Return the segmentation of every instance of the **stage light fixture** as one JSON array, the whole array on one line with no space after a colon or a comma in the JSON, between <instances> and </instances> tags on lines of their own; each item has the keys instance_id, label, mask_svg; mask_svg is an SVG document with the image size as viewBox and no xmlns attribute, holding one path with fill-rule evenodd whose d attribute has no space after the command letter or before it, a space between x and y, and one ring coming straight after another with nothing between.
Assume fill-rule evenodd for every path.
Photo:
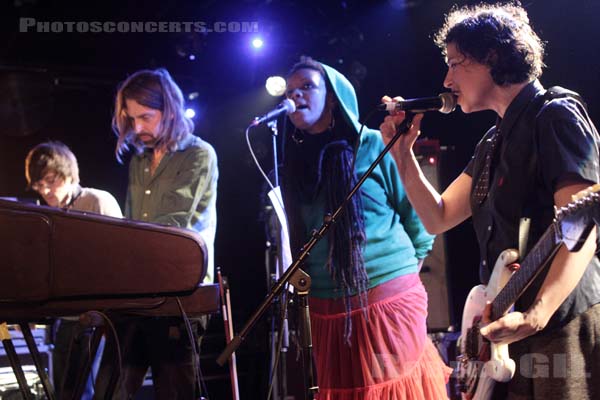
<instances>
[{"instance_id":1,"label":"stage light fixture","mask_svg":"<svg viewBox=\"0 0 600 400\"><path fill-rule=\"evenodd\" d=\"M267 79L265 85L267 92L272 96L276 97L281 96L285 93L286 83L285 79L280 76L272 76Z\"/></svg>"},{"instance_id":2,"label":"stage light fixture","mask_svg":"<svg viewBox=\"0 0 600 400\"><path fill-rule=\"evenodd\" d=\"M251 43L253 48L256 49L260 49L264 46L264 42L262 38L258 37L257 37L253 39Z\"/></svg>"},{"instance_id":3,"label":"stage light fixture","mask_svg":"<svg viewBox=\"0 0 600 400\"><path fill-rule=\"evenodd\" d=\"M186 108L185 112L185 116L191 119L193 119L196 115L196 113L194 109L190 108Z\"/></svg>"}]
</instances>

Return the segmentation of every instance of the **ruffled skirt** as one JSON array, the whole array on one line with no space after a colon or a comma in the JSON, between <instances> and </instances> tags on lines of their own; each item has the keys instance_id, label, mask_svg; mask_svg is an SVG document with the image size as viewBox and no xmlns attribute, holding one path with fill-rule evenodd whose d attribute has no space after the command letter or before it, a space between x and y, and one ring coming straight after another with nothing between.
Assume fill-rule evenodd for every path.
<instances>
[{"instance_id":1,"label":"ruffled skirt","mask_svg":"<svg viewBox=\"0 0 600 400\"><path fill-rule=\"evenodd\" d=\"M360 308L357 298L353 298L351 316L352 328L351 345L344 343L344 327L346 315L342 299L325 299L311 298L310 303L313 343L319 389L318 400L374 400L387 399L392 400L447 399L446 383L452 370L445 365L426 332L427 294L417 274L412 274L397 278L369 290L368 295L369 302L366 311Z\"/></svg>"}]
</instances>

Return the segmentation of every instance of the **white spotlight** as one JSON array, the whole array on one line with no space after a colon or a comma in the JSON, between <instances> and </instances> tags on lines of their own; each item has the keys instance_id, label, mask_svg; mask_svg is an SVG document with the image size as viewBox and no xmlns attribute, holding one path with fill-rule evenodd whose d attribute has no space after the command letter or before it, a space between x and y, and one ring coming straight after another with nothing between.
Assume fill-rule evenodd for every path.
<instances>
[{"instance_id":1,"label":"white spotlight","mask_svg":"<svg viewBox=\"0 0 600 400\"><path fill-rule=\"evenodd\" d=\"M195 117L196 113L194 109L190 108L187 108L185 111L185 115L186 117L191 119Z\"/></svg>"},{"instance_id":2,"label":"white spotlight","mask_svg":"<svg viewBox=\"0 0 600 400\"><path fill-rule=\"evenodd\" d=\"M265 86L267 91L270 95L275 97L283 95L285 92L286 86L286 82L284 78L280 76L270 76L266 81Z\"/></svg>"},{"instance_id":3,"label":"white spotlight","mask_svg":"<svg viewBox=\"0 0 600 400\"><path fill-rule=\"evenodd\" d=\"M263 47L264 43L264 42L261 38L257 37L258 38L254 38L251 43L252 43L252 45L255 49L259 49Z\"/></svg>"}]
</instances>

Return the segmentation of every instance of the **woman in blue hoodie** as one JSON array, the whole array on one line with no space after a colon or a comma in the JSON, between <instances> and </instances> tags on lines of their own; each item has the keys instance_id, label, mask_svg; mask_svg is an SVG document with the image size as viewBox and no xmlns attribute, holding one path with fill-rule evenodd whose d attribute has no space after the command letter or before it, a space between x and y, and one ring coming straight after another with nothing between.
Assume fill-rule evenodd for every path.
<instances>
[{"instance_id":1,"label":"woman in blue hoodie","mask_svg":"<svg viewBox=\"0 0 600 400\"><path fill-rule=\"evenodd\" d=\"M328 233L311 252L304 266L312 279L310 298L311 319L320 399L439 399L447 397L445 385L450 373L426 334L427 296L418 274L422 261L431 249L433 237L427 233L407 199L393 158L387 154L347 206ZM358 105L355 92L349 81L335 69L308 58L304 58L291 69L287 83L286 96L295 102L296 111L288 116L294 128L292 134L285 137L282 182L283 196L289 222L292 251L298 251L309 238L311 230L320 227L326 214L334 212L354 184L368 168L384 147L380 132L365 128L359 137Z\"/></svg>"}]
</instances>

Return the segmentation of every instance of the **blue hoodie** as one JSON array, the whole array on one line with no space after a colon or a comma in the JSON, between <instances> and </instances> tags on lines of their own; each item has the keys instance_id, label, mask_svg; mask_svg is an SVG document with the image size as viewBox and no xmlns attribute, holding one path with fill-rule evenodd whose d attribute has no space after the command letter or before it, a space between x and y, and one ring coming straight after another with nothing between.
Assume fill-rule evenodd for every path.
<instances>
[{"instance_id":1,"label":"blue hoodie","mask_svg":"<svg viewBox=\"0 0 600 400\"><path fill-rule=\"evenodd\" d=\"M369 289L400 276L418 272L418 259L425 258L432 247L434 237L427 233L409 202L401 182L396 164L391 155L387 154L364 183L358 195L362 196L367 244L363 253L363 258L369 281ZM334 298L343 297L343 292L333 280L326 266L328 254L328 238L326 235L312 250L303 268L312 278L311 296L323 298ZM298 200L284 199L287 210L290 206L299 207L304 226L300 229L290 221L292 252L297 251L302 244L308 241L312 229L318 229L322 224L325 211L324 196L318 195L315 201L309 202ZM361 125L358 118L358 107L356 95L352 85L340 72L322 63L327 79L335 94L342 115L352 130L351 135L358 135ZM360 137L355 165L356 176L360 178L385 147L380 132L365 127Z\"/></svg>"}]
</instances>

